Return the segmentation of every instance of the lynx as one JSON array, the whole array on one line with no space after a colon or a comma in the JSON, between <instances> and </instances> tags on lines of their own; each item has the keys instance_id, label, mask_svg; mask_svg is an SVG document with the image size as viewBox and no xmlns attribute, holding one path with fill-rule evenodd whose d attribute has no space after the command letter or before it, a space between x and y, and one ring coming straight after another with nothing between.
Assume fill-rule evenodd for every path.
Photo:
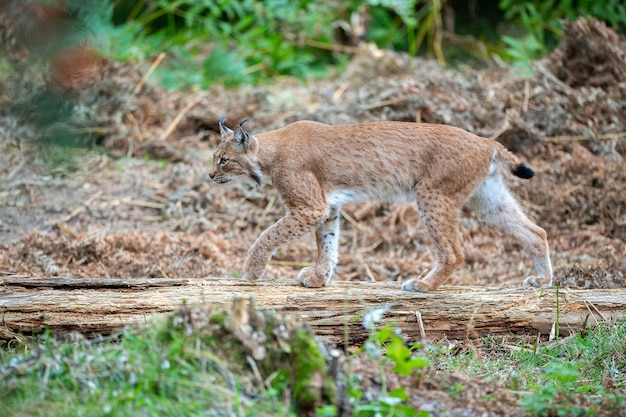
<instances>
[{"instance_id":1,"label":"lynx","mask_svg":"<svg viewBox=\"0 0 626 417\"><path fill-rule=\"evenodd\" d=\"M244 264L244 278L254 280L262 278L272 254L282 245L314 230L319 251L315 267L305 267L298 275L298 279L305 287L320 287L329 283L338 260L340 210L343 204L364 200L400 201L415 200L425 227L435 248L436 262L431 269L404 282L401 288L406 291L429 291L437 289L464 260L458 232L460 208L465 204L487 223L519 239L532 256L536 273L523 281L524 286L544 287L552 285L552 269L546 233L526 216L505 183L502 171L505 164L515 176L528 180L535 173L498 142L480 137L461 129L446 125L387 121L348 125L328 125L311 121L299 121L273 131L252 135L245 130L242 121L234 131L225 126L223 116L219 123L221 140L214 153L210 177L217 183L224 184L238 177L247 177L261 185L268 176L282 198L287 214L262 233L250 249Z\"/></svg>"}]
</instances>

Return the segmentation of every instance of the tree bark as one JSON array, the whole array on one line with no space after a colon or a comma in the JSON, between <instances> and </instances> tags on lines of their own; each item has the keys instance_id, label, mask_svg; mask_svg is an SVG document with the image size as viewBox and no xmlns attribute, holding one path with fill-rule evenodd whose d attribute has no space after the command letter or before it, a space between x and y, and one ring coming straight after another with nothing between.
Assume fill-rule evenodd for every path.
<instances>
[{"instance_id":1,"label":"tree bark","mask_svg":"<svg viewBox=\"0 0 626 417\"><path fill-rule=\"evenodd\" d=\"M325 341L337 345L362 343L369 334L363 325L363 317L372 309L388 307L379 326L393 322L411 340L437 337L460 338L481 336L485 334L546 336L555 331L557 321L561 336L586 326L591 326L603 321L620 319L626 317L626 288L587 290L564 288L556 289L503 289L468 287L443 287L431 293L403 293L397 283L336 282L322 289L308 289L293 281L265 281L253 283L240 280L212 278L200 279L96 279L7 277L0 279L0 327L6 331L37 332L46 329L107 334L123 326L144 323L185 305L229 306L234 296L253 296L257 307L298 315ZM419 316L424 326L419 325Z\"/></svg>"}]
</instances>

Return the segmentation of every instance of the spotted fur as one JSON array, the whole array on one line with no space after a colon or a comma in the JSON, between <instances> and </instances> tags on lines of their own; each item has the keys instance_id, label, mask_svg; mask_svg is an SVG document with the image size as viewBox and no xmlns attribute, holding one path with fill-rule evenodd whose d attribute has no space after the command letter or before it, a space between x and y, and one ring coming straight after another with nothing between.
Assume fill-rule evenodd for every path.
<instances>
[{"instance_id":1,"label":"spotted fur","mask_svg":"<svg viewBox=\"0 0 626 417\"><path fill-rule=\"evenodd\" d=\"M458 213L464 204L472 208L482 220L515 237L526 247L533 259L536 275L524 279L524 286L552 286L552 269L546 233L526 216L504 182L502 165L521 178L531 178L534 172L499 143L447 125L394 122L378 122L362 124L333 126L310 121L301 121L273 131L252 136L240 125L233 131L226 127L223 118L220 122L221 140L214 154L214 165L209 175L215 182L224 183L241 176L250 178L260 184L268 176L281 196L287 211L285 216L262 233L250 249L244 265L244 277L248 279L262 278L270 258L278 247L311 231L316 233L318 257L315 267L304 268L297 277L306 287L319 287L330 283L337 261L340 209L343 204L361 200L416 201L427 231L436 249L436 262L429 272L403 282L402 289L409 291L427 291L437 289L464 260L458 233Z\"/></svg>"}]
</instances>

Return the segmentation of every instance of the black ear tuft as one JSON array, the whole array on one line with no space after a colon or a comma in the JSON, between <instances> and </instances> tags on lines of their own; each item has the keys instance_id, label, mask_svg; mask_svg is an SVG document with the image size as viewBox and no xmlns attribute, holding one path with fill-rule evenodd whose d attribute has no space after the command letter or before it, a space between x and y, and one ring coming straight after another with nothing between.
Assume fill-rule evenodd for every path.
<instances>
[{"instance_id":1,"label":"black ear tuft","mask_svg":"<svg viewBox=\"0 0 626 417\"><path fill-rule=\"evenodd\" d=\"M521 163L511 171L514 175L523 179L529 179L533 177L534 175L534 171L523 163Z\"/></svg>"},{"instance_id":2,"label":"black ear tuft","mask_svg":"<svg viewBox=\"0 0 626 417\"><path fill-rule=\"evenodd\" d=\"M246 150L248 146L249 142L249 135L241 126L237 126L235 130L234 137L234 142L244 150Z\"/></svg>"},{"instance_id":3,"label":"black ear tuft","mask_svg":"<svg viewBox=\"0 0 626 417\"><path fill-rule=\"evenodd\" d=\"M220 133L222 137L222 138L227 134L231 134L232 132L232 130L227 127L224 122L225 120L225 116L222 116L220 119L219 123Z\"/></svg>"},{"instance_id":4,"label":"black ear tuft","mask_svg":"<svg viewBox=\"0 0 626 417\"><path fill-rule=\"evenodd\" d=\"M248 132L244 129L242 125L250 119L248 118L245 119L241 121L240 121L236 129L235 130L235 142L239 145L243 147L241 148L247 149L249 144L249 136Z\"/></svg>"}]
</instances>

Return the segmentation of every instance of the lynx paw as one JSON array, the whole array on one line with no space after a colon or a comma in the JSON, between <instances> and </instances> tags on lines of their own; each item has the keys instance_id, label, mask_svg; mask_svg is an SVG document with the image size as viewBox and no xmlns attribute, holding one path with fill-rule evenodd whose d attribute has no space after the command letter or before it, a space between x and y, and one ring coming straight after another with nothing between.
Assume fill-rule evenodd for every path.
<instances>
[{"instance_id":1,"label":"lynx paw","mask_svg":"<svg viewBox=\"0 0 626 417\"><path fill-rule=\"evenodd\" d=\"M427 292L436 289L435 287L418 278L408 280L402 284L402 290L404 291Z\"/></svg>"},{"instance_id":2,"label":"lynx paw","mask_svg":"<svg viewBox=\"0 0 626 417\"><path fill-rule=\"evenodd\" d=\"M244 268L244 272L243 277L246 280L250 281L254 281L262 279L264 279L265 275L265 269L256 270L249 268Z\"/></svg>"},{"instance_id":3,"label":"lynx paw","mask_svg":"<svg viewBox=\"0 0 626 417\"><path fill-rule=\"evenodd\" d=\"M552 280L548 278L544 277L530 276L523 281L523 287L528 287L543 288L552 286Z\"/></svg>"},{"instance_id":4,"label":"lynx paw","mask_svg":"<svg viewBox=\"0 0 626 417\"><path fill-rule=\"evenodd\" d=\"M423 278L428 275L431 270L427 269L420 273L418 277L405 281L402 285L402 290L405 291L425 292L435 290L437 287L424 281Z\"/></svg>"},{"instance_id":5,"label":"lynx paw","mask_svg":"<svg viewBox=\"0 0 626 417\"><path fill-rule=\"evenodd\" d=\"M318 288L323 286L326 284L326 280L322 277L318 276L315 271L315 268L311 267L306 267L301 270L297 277L297 280L302 283L305 287L310 288Z\"/></svg>"}]
</instances>

